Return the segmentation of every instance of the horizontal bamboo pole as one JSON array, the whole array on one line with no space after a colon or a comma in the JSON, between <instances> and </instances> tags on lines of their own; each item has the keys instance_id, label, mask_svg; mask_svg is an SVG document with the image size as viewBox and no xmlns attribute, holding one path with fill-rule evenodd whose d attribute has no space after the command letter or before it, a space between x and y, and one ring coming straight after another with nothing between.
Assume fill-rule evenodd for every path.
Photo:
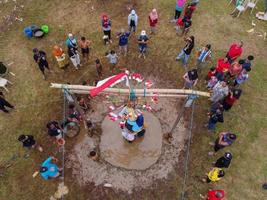
<instances>
[{"instance_id":1,"label":"horizontal bamboo pole","mask_svg":"<svg viewBox=\"0 0 267 200\"><path fill-rule=\"evenodd\" d=\"M198 91L194 90L180 89L146 89L145 92L147 94L157 93L160 94L179 94L188 95L193 94L206 97L210 97L210 93L206 92ZM96 88L93 86L75 85L51 83L51 87L54 88L64 89L75 90L80 90L91 91L89 90ZM107 88L104 90L102 90L106 93L110 93L110 92L123 94L124 93L130 94L129 93L129 89L111 88ZM144 93L144 89L134 89L134 92L137 94L141 93L142 94Z\"/></svg>"}]
</instances>

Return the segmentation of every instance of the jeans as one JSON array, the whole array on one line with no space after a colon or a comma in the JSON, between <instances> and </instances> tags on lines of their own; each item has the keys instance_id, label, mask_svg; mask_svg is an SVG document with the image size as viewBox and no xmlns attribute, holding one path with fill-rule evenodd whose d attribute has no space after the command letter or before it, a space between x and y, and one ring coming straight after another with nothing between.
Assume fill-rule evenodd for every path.
<instances>
[{"instance_id":1,"label":"jeans","mask_svg":"<svg viewBox=\"0 0 267 200\"><path fill-rule=\"evenodd\" d=\"M177 55L176 60L178 60L182 59L183 64L186 65L188 61L190 55L187 55L184 51L183 49L180 53L179 55L178 53L178 57Z\"/></svg>"},{"instance_id":2,"label":"jeans","mask_svg":"<svg viewBox=\"0 0 267 200\"><path fill-rule=\"evenodd\" d=\"M214 123L210 118L208 124L208 129L214 131L215 131L216 123Z\"/></svg>"}]
</instances>

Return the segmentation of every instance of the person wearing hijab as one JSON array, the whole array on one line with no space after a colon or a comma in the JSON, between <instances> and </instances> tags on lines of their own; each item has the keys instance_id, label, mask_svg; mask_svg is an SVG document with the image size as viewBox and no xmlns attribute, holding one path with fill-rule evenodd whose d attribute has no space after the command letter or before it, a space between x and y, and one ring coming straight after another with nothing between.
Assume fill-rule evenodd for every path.
<instances>
[{"instance_id":1,"label":"person wearing hijab","mask_svg":"<svg viewBox=\"0 0 267 200\"><path fill-rule=\"evenodd\" d=\"M111 21L105 13L104 15L103 13L101 22L104 35L103 39L105 40L105 44L112 43L111 36Z\"/></svg>"},{"instance_id":2,"label":"person wearing hijab","mask_svg":"<svg viewBox=\"0 0 267 200\"><path fill-rule=\"evenodd\" d=\"M43 76L44 81L46 78L44 71L45 71L45 68L50 71L50 69L48 63L46 59L46 53L43 51L39 50L36 48L33 49L34 56L33 54L33 58L38 65L39 68Z\"/></svg>"},{"instance_id":3,"label":"person wearing hijab","mask_svg":"<svg viewBox=\"0 0 267 200\"><path fill-rule=\"evenodd\" d=\"M131 34L132 29L134 33L136 31L136 27L138 23L138 17L135 11L136 10L131 10L131 12L128 16L128 21L129 31Z\"/></svg>"},{"instance_id":4,"label":"person wearing hijab","mask_svg":"<svg viewBox=\"0 0 267 200\"><path fill-rule=\"evenodd\" d=\"M154 9L150 12L149 17L149 21L151 32L151 34L154 34L156 31L156 26L158 22L158 14L156 9Z\"/></svg>"},{"instance_id":5,"label":"person wearing hijab","mask_svg":"<svg viewBox=\"0 0 267 200\"><path fill-rule=\"evenodd\" d=\"M77 45L77 41L71 32L70 34L69 32L68 37L66 41L66 44L68 48L72 47L76 47Z\"/></svg>"},{"instance_id":6,"label":"person wearing hijab","mask_svg":"<svg viewBox=\"0 0 267 200\"><path fill-rule=\"evenodd\" d=\"M66 42L66 43L68 47L68 53L69 57L73 64L76 70L77 69L78 71L78 65L81 66L80 61L80 59L78 51L78 45L76 40L72 34L70 33L69 32L68 38Z\"/></svg>"},{"instance_id":7,"label":"person wearing hijab","mask_svg":"<svg viewBox=\"0 0 267 200\"><path fill-rule=\"evenodd\" d=\"M53 52L52 52L57 61L60 68L62 68L66 66L67 64L68 66L68 63L66 59L65 60L66 56L64 52L63 52L62 48L61 48L57 45L56 44L53 48Z\"/></svg>"},{"instance_id":8,"label":"person wearing hijab","mask_svg":"<svg viewBox=\"0 0 267 200\"><path fill-rule=\"evenodd\" d=\"M147 31L143 30L142 29L141 34L138 39L139 51L140 53L139 56L140 59L142 55L143 56L145 60L145 55L147 47L147 44L149 39L147 35L146 36L146 32Z\"/></svg>"}]
</instances>

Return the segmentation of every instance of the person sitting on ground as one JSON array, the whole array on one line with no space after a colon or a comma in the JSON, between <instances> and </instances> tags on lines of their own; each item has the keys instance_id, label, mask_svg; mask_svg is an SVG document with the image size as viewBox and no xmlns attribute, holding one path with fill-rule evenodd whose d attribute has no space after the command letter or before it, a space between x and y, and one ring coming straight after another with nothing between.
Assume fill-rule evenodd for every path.
<instances>
[{"instance_id":1,"label":"person sitting on ground","mask_svg":"<svg viewBox=\"0 0 267 200\"><path fill-rule=\"evenodd\" d=\"M203 195L200 195L201 198L207 200L224 200L225 194L224 190L209 190L205 198Z\"/></svg>"},{"instance_id":2,"label":"person sitting on ground","mask_svg":"<svg viewBox=\"0 0 267 200\"><path fill-rule=\"evenodd\" d=\"M227 96L229 92L229 88L227 84L227 82L223 81L219 81L212 89L211 101L214 103L215 103L221 100L226 96Z\"/></svg>"},{"instance_id":3,"label":"person sitting on ground","mask_svg":"<svg viewBox=\"0 0 267 200\"><path fill-rule=\"evenodd\" d=\"M197 69L192 69L194 70L191 70L185 73L183 77L184 81L185 79L184 89L192 89L194 85L195 86L197 84L198 80L198 74Z\"/></svg>"},{"instance_id":4,"label":"person sitting on ground","mask_svg":"<svg viewBox=\"0 0 267 200\"><path fill-rule=\"evenodd\" d=\"M223 99L223 104L222 102L224 110L226 111L230 110L233 105L240 96L242 92L242 90L240 89L233 89L232 91L230 90L228 95Z\"/></svg>"},{"instance_id":5,"label":"person sitting on ground","mask_svg":"<svg viewBox=\"0 0 267 200\"><path fill-rule=\"evenodd\" d=\"M207 178L206 179L202 179L203 182L207 182L208 183L212 182L216 182L220 180L225 175L224 170L220 168L215 167L207 174Z\"/></svg>"},{"instance_id":6,"label":"person sitting on ground","mask_svg":"<svg viewBox=\"0 0 267 200\"><path fill-rule=\"evenodd\" d=\"M247 69L243 69L239 75L237 76L235 80L234 85L236 87L240 86L241 84L248 80L249 76Z\"/></svg>"},{"instance_id":7,"label":"person sitting on ground","mask_svg":"<svg viewBox=\"0 0 267 200\"><path fill-rule=\"evenodd\" d=\"M233 43L230 47L226 55L226 58L227 56L229 62L231 63L235 61L236 59L242 55L243 51L243 43L241 40L239 44Z\"/></svg>"},{"instance_id":8,"label":"person sitting on ground","mask_svg":"<svg viewBox=\"0 0 267 200\"><path fill-rule=\"evenodd\" d=\"M84 98L80 96L78 96L77 99L78 103L82 110L83 109L85 111L89 110L88 109L88 107Z\"/></svg>"},{"instance_id":9,"label":"person sitting on ground","mask_svg":"<svg viewBox=\"0 0 267 200\"><path fill-rule=\"evenodd\" d=\"M214 144L214 152L209 152L209 155L213 155L221 149L222 149L233 144L235 141L237 137L236 135L230 132L221 132L219 135L219 136L216 140Z\"/></svg>"},{"instance_id":10,"label":"person sitting on ground","mask_svg":"<svg viewBox=\"0 0 267 200\"><path fill-rule=\"evenodd\" d=\"M70 104L69 107L69 117L67 118L68 122L74 122L79 123L82 119L81 115L80 114L76 109L74 104Z\"/></svg>"},{"instance_id":11,"label":"person sitting on ground","mask_svg":"<svg viewBox=\"0 0 267 200\"><path fill-rule=\"evenodd\" d=\"M242 63L242 68L247 70L247 72L251 71L251 63L254 59L254 56L250 55L245 59L245 60L243 64Z\"/></svg>"},{"instance_id":12,"label":"person sitting on ground","mask_svg":"<svg viewBox=\"0 0 267 200\"><path fill-rule=\"evenodd\" d=\"M206 61L210 60L211 56L211 46L212 45L208 44L206 46L201 48L200 50L199 48L197 61L196 65L197 70L198 68L198 72L201 72L201 70L203 67L203 66L206 62Z\"/></svg>"},{"instance_id":13,"label":"person sitting on ground","mask_svg":"<svg viewBox=\"0 0 267 200\"><path fill-rule=\"evenodd\" d=\"M43 179L48 180L50 178L55 178L59 176L60 176L60 172L63 170L57 166L58 165L52 163L52 161L56 162L59 160L54 157L51 156L47 158L42 164L39 171L41 176L42 176Z\"/></svg>"},{"instance_id":14,"label":"person sitting on ground","mask_svg":"<svg viewBox=\"0 0 267 200\"><path fill-rule=\"evenodd\" d=\"M221 157L216 161L214 166L220 168L228 168L230 165L232 158L232 154L229 152L225 152L224 156Z\"/></svg>"},{"instance_id":15,"label":"person sitting on ground","mask_svg":"<svg viewBox=\"0 0 267 200\"><path fill-rule=\"evenodd\" d=\"M48 130L48 135L52 136L50 137L55 137L57 140L63 137L63 131L58 122L54 121L49 121L51 122L47 123L47 126L46 126Z\"/></svg>"},{"instance_id":16,"label":"person sitting on ground","mask_svg":"<svg viewBox=\"0 0 267 200\"><path fill-rule=\"evenodd\" d=\"M122 28L120 34L119 32L117 36L119 39L119 47L120 53L124 53L124 57L125 56L127 55L128 47L128 41L130 34L130 32L125 32L124 28L123 30Z\"/></svg>"},{"instance_id":17,"label":"person sitting on ground","mask_svg":"<svg viewBox=\"0 0 267 200\"><path fill-rule=\"evenodd\" d=\"M194 36L190 36L190 37L185 38L186 44L179 54L177 55L176 60L177 61L182 59L183 64L186 69L187 67L187 65L189 57L194 47Z\"/></svg>"},{"instance_id":18,"label":"person sitting on ground","mask_svg":"<svg viewBox=\"0 0 267 200\"><path fill-rule=\"evenodd\" d=\"M129 30L130 34L132 30L134 33L135 33L138 22L138 17L135 10L131 10L131 12L128 16L128 22Z\"/></svg>"},{"instance_id":19,"label":"person sitting on ground","mask_svg":"<svg viewBox=\"0 0 267 200\"><path fill-rule=\"evenodd\" d=\"M154 8L150 13L148 18L149 18L150 31L152 31L149 33L154 34L156 33L156 26L158 22L158 14L156 9Z\"/></svg>"},{"instance_id":20,"label":"person sitting on ground","mask_svg":"<svg viewBox=\"0 0 267 200\"><path fill-rule=\"evenodd\" d=\"M46 53L44 51L40 50L39 50L36 48L33 49L34 56L33 54L33 58L38 65L39 69L41 72L43 76L44 81L46 79L45 72L45 67L49 72L51 71L48 64L46 57Z\"/></svg>"},{"instance_id":21,"label":"person sitting on ground","mask_svg":"<svg viewBox=\"0 0 267 200\"><path fill-rule=\"evenodd\" d=\"M36 148L41 152L43 152L43 148L39 145L37 143L34 138L34 136L30 135L25 135L23 134L18 137L18 141L21 142L23 147L29 150L31 149L35 149Z\"/></svg>"},{"instance_id":22,"label":"person sitting on ground","mask_svg":"<svg viewBox=\"0 0 267 200\"><path fill-rule=\"evenodd\" d=\"M211 111L209 115L209 120L207 125L206 123L206 127L207 127L209 131L215 132L216 124L218 122L224 123L222 122L224 122L223 113L223 109L219 107L215 112Z\"/></svg>"},{"instance_id":23,"label":"person sitting on ground","mask_svg":"<svg viewBox=\"0 0 267 200\"><path fill-rule=\"evenodd\" d=\"M108 59L111 66L111 68L112 74L114 71L114 69L116 65L118 62L118 58L119 58L115 51L113 50L111 50L108 54L107 52L106 58Z\"/></svg>"},{"instance_id":24,"label":"person sitting on ground","mask_svg":"<svg viewBox=\"0 0 267 200\"><path fill-rule=\"evenodd\" d=\"M102 77L102 72L103 68L99 58L98 57L95 61L97 74L99 79L103 78Z\"/></svg>"},{"instance_id":25,"label":"person sitting on ground","mask_svg":"<svg viewBox=\"0 0 267 200\"><path fill-rule=\"evenodd\" d=\"M9 113L9 110L6 108L9 108L14 109L15 107L15 106L9 103L5 98L3 92L0 91L0 110L1 110L6 113Z\"/></svg>"},{"instance_id":26,"label":"person sitting on ground","mask_svg":"<svg viewBox=\"0 0 267 200\"><path fill-rule=\"evenodd\" d=\"M90 50L91 41L87 40L85 37L81 37L81 39L79 41L79 46L80 46L83 58L87 60L88 62Z\"/></svg>"},{"instance_id":27,"label":"person sitting on ground","mask_svg":"<svg viewBox=\"0 0 267 200\"><path fill-rule=\"evenodd\" d=\"M139 53L139 57L140 59L142 55L144 59L146 58L145 53L146 53L148 41L149 39L147 35L145 30L142 30L140 36L138 38L138 43L139 49L140 55Z\"/></svg>"}]
</instances>

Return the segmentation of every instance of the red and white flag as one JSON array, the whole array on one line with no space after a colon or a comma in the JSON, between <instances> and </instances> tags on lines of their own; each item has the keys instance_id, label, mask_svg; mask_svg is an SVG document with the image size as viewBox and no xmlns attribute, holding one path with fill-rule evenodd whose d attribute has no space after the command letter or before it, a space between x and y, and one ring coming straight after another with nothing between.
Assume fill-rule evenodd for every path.
<instances>
[{"instance_id":1,"label":"red and white flag","mask_svg":"<svg viewBox=\"0 0 267 200\"><path fill-rule=\"evenodd\" d=\"M112 87L117 84L125 80L126 80L126 85L129 86L128 75L128 74L126 71L125 73L121 73L117 75L112 76L98 82L95 88L90 90L90 95L93 97L97 95L99 93L105 89L109 87Z\"/></svg>"}]
</instances>

